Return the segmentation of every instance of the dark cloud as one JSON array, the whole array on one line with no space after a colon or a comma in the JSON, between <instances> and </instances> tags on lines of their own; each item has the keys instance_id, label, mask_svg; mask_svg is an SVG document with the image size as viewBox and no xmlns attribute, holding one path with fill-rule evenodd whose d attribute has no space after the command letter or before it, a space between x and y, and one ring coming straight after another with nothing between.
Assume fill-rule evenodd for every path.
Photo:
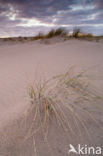
<instances>
[{"instance_id":1,"label":"dark cloud","mask_svg":"<svg viewBox=\"0 0 103 156\"><path fill-rule=\"evenodd\" d=\"M45 28L43 25L42 28L39 24L37 28L37 26L29 25L29 27L25 25L22 24L26 24L30 19L35 19L42 23L51 24L56 24L53 26L58 27L63 25L72 27L77 25L91 25L89 29L88 30L89 26L86 26L88 31L89 30L91 30L91 27L97 31L97 34L100 33L99 28L99 24L103 24L103 0L0 0L0 36L5 33L9 32L9 35L16 34L21 35L25 34L32 35L33 27L36 31L36 32L40 30L40 29L44 31L50 29L50 26ZM98 29L94 28L97 23L98 25ZM101 31L101 27L100 25L100 29ZM102 30L101 33L103 33Z\"/></svg>"},{"instance_id":2,"label":"dark cloud","mask_svg":"<svg viewBox=\"0 0 103 156\"><path fill-rule=\"evenodd\" d=\"M103 12L101 12L97 14L96 19L101 20L102 24L103 22Z\"/></svg>"},{"instance_id":3,"label":"dark cloud","mask_svg":"<svg viewBox=\"0 0 103 156\"><path fill-rule=\"evenodd\" d=\"M103 9L103 0L94 0L95 5L96 9Z\"/></svg>"}]
</instances>

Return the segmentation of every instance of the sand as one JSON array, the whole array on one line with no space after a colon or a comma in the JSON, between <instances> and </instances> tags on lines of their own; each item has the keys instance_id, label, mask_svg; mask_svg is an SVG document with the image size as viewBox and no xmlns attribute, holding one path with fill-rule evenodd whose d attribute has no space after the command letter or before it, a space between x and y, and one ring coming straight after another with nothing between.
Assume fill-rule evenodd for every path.
<instances>
[{"instance_id":1,"label":"sand","mask_svg":"<svg viewBox=\"0 0 103 156\"><path fill-rule=\"evenodd\" d=\"M91 85L95 87L100 95L102 96L103 86L103 41L97 42L93 42L78 40L69 40L67 41L63 41L55 43L53 42L46 44L39 42L28 42L20 44L19 43L15 44L4 44L0 45L0 134L1 138L0 145L0 156L33 156L34 154L31 140L19 147L20 142L15 141L15 137L12 133L17 133L19 136L19 128L20 130L19 120L22 116L28 106L27 93L27 87L32 84L34 84L38 81L46 80L52 77L52 76L60 74L66 72L71 66L75 66L75 72L85 71L89 81ZM58 127L54 121L54 127L51 127L52 123L49 125L51 126L50 131L49 140L51 140L52 148L55 156L66 156L69 148L69 144L75 144L75 147L80 142L79 138L71 137L68 139L65 133L62 132L62 128L58 128ZM95 124L90 121L88 116L86 116L86 123L88 128L91 133L92 141L89 141L88 137L84 133L85 138L83 143L92 144L96 146L103 146L102 142L103 140L103 134L101 129ZM45 156L50 154L47 149L47 146L42 144L42 137L38 134L39 135L37 139L38 145L39 156ZM98 123L103 126L103 114L101 110L97 110L94 108L90 108L94 114ZM87 105L87 110L90 107ZM23 129L22 131L20 135L23 134ZM103 101L100 102L102 106Z\"/></svg>"}]
</instances>

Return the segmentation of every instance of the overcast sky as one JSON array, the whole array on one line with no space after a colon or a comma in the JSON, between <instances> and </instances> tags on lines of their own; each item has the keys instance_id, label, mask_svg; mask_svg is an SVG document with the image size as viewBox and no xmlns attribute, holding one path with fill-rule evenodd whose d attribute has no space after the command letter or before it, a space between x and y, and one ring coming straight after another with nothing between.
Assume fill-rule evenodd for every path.
<instances>
[{"instance_id":1,"label":"overcast sky","mask_svg":"<svg viewBox=\"0 0 103 156\"><path fill-rule=\"evenodd\" d=\"M52 28L63 27L71 31L75 27L80 27L84 32L88 32L93 33L98 35L102 34L103 36L103 0L0 0L0 37L17 36L31 36L37 34L39 31L46 32Z\"/></svg>"}]
</instances>

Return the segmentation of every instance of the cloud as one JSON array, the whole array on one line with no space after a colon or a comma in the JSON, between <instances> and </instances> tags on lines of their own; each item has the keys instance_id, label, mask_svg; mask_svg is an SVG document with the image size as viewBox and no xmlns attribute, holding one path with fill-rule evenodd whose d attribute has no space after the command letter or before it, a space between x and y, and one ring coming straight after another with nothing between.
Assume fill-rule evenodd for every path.
<instances>
[{"instance_id":1,"label":"cloud","mask_svg":"<svg viewBox=\"0 0 103 156\"><path fill-rule=\"evenodd\" d=\"M103 10L102 12L103 4L103 0L0 0L0 37L2 33L12 35L26 35L32 35L34 32L33 28L34 30L35 28L36 32L40 30L42 31L48 30L52 27L56 27L63 26L71 28L77 25L83 27L83 25L85 25L85 29L90 30L89 26L93 28L95 32L95 30L100 33L100 31L97 30L95 26L98 24L98 30L100 26L101 34L102 33L103 33L101 29L101 24L103 24Z\"/></svg>"},{"instance_id":2,"label":"cloud","mask_svg":"<svg viewBox=\"0 0 103 156\"><path fill-rule=\"evenodd\" d=\"M103 8L103 0L94 0L94 2L96 9L102 10Z\"/></svg>"},{"instance_id":3,"label":"cloud","mask_svg":"<svg viewBox=\"0 0 103 156\"><path fill-rule=\"evenodd\" d=\"M14 0L16 1L12 0L4 0L6 1L1 1L1 4L6 5L8 4L13 6L15 9L19 10L19 16L26 17L39 17L44 16L51 15L55 14L57 10L63 10L67 9L69 5L73 3L74 0L64 0L66 1L60 0L38 0L40 1L36 0Z\"/></svg>"}]
</instances>

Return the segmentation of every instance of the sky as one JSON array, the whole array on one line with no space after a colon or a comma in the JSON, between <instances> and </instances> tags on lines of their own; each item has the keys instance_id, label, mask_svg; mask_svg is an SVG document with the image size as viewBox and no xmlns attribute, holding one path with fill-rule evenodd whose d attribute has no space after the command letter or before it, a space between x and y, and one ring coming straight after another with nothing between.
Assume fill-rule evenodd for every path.
<instances>
[{"instance_id":1,"label":"sky","mask_svg":"<svg viewBox=\"0 0 103 156\"><path fill-rule=\"evenodd\" d=\"M52 29L58 28L59 27L63 27L70 31L71 33L74 28L80 28L83 32L88 33L90 33L98 35L103 35L103 0L0 0L0 37L5 37L26 36L34 36L39 32L43 32L45 33Z\"/></svg>"}]
</instances>

